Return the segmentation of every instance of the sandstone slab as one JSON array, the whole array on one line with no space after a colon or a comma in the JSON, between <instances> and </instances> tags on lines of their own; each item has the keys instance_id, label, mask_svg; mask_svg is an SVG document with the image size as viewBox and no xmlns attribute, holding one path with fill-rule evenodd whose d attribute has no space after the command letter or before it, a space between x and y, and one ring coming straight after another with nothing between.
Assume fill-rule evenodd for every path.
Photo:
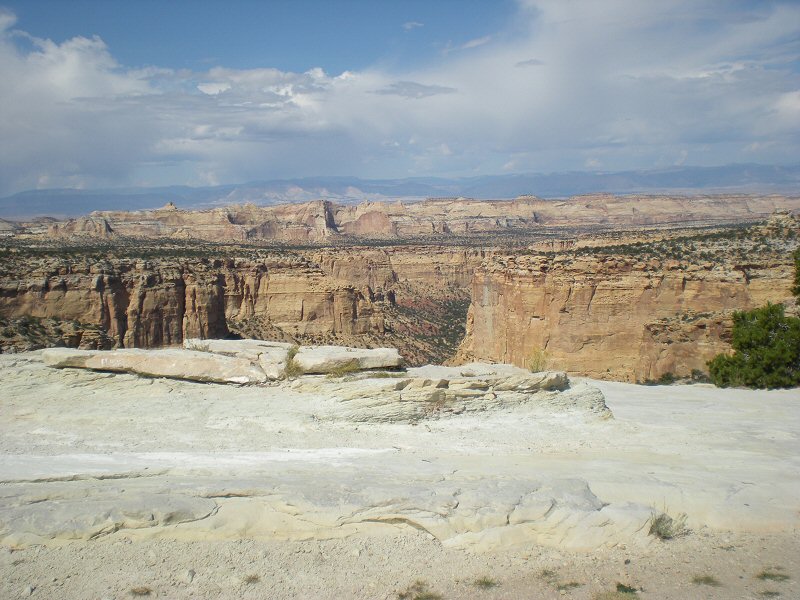
<instances>
[{"instance_id":1,"label":"sandstone slab","mask_svg":"<svg viewBox=\"0 0 800 600\"><path fill-rule=\"evenodd\" d=\"M151 377L163 377L203 382L247 384L262 383L266 381L267 377L262 369L246 359L195 351L174 349L150 350L131 349L110 351L86 351L61 348L42 351L42 359L46 365L59 368L68 367L76 367L101 371L126 372Z\"/></svg>"},{"instance_id":2,"label":"sandstone slab","mask_svg":"<svg viewBox=\"0 0 800 600\"><path fill-rule=\"evenodd\" d=\"M403 362L398 350L394 348L386 348L366 349L335 346L309 346L300 348L293 360L304 373L315 374L323 374L352 369L353 370L388 369L401 367Z\"/></svg>"},{"instance_id":3,"label":"sandstone slab","mask_svg":"<svg viewBox=\"0 0 800 600\"><path fill-rule=\"evenodd\" d=\"M296 346L290 343L256 340L226 340L189 338L184 340L183 347L189 350L207 352L244 359L259 365L269 379L273 380L282 379L285 375L289 351Z\"/></svg>"}]
</instances>

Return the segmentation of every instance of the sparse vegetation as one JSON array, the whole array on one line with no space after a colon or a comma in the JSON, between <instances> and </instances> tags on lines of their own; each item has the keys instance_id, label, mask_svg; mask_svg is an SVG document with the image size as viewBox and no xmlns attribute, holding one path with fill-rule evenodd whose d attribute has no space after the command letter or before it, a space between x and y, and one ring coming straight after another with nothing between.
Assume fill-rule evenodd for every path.
<instances>
[{"instance_id":1,"label":"sparse vegetation","mask_svg":"<svg viewBox=\"0 0 800 600\"><path fill-rule=\"evenodd\" d=\"M341 378L359 371L359 363L357 359L352 360L348 361L330 371L327 375L328 378Z\"/></svg>"},{"instance_id":2,"label":"sparse vegetation","mask_svg":"<svg viewBox=\"0 0 800 600\"><path fill-rule=\"evenodd\" d=\"M443 596L431 590L429 585L425 582L421 580L417 580L406 589L398 594L398 600L442 600Z\"/></svg>"},{"instance_id":3,"label":"sparse vegetation","mask_svg":"<svg viewBox=\"0 0 800 600\"><path fill-rule=\"evenodd\" d=\"M779 591L771 590L764 590L760 592L759 591L759 596L766 598L777 598L781 596L781 594Z\"/></svg>"},{"instance_id":4,"label":"sparse vegetation","mask_svg":"<svg viewBox=\"0 0 800 600\"><path fill-rule=\"evenodd\" d=\"M704 585L714 587L720 587L721 583L712 575L698 575L693 577L692 582L697 585Z\"/></svg>"},{"instance_id":5,"label":"sparse vegetation","mask_svg":"<svg viewBox=\"0 0 800 600\"><path fill-rule=\"evenodd\" d=\"M686 526L687 515L682 513L674 518L670 516L665 512L655 512L651 515L649 534L654 536L662 540L670 540L687 534L688 530Z\"/></svg>"},{"instance_id":6,"label":"sparse vegetation","mask_svg":"<svg viewBox=\"0 0 800 600\"><path fill-rule=\"evenodd\" d=\"M500 584L488 576L484 576L474 581L474 585L479 588L484 589L488 589L496 587Z\"/></svg>"},{"instance_id":7,"label":"sparse vegetation","mask_svg":"<svg viewBox=\"0 0 800 600\"><path fill-rule=\"evenodd\" d=\"M286 377L290 379L303 375L303 370L298 363L293 360L299 350L299 346L294 346L288 350L285 372Z\"/></svg>"},{"instance_id":8,"label":"sparse vegetation","mask_svg":"<svg viewBox=\"0 0 800 600\"><path fill-rule=\"evenodd\" d=\"M618 591L620 590L601 592L594 595L592 600L635 600L638 596L635 589L629 588L633 591ZM618 586L622 584L618 584Z\"/></svg>"},{"instance_id":9,"label":"sparse vegetation","mask_svg":"<svg viewBox=\"0 0 800 600\"><path fill-rule=\"evenodd\" d=\"M149 587L145 586L138 586L131 588L130 593L134 596L140 597L147 596L151 595L153 590Z\"/></svg>"},{"instance_id":10,"label":"sparse vegetation","mask_svg":"<svg viewBox=\"0 0 800 600\"><path fill-rule=\"evenodd\" d=\"M531 372L541 372L547 370L550 360L548 353L542 348L534 348L527 357L526 361L526 365Z\"/></svg>"},{"instance_id":11,"label":"sparse vegetation","mask_svg":"<svg viewBox=\"0 0 800 600\"><path fill-rule=\"evenodd\" d=\"M403 372L378 371L372 372L369 375L370 378L378 379L393 378L402 378L407 375Z\"/></svg>"},{"instance_id":12,"label":"sparse vegetation","mask_svg":"<svg viewBox=\"0 0 800 600\"><path fill-rule=\"evenodd\" d=\"M584 584L574 581L568 581L570 582L565 582L557 585L556 588L559 591L568 591L575 588L582 587Z\"/></svg>"},{"instance_id":13,"label":"sparse vegetation","mask_svg":"<svg viewBox=\"0 0 800 600\"><path fill-rule=\"evenodd\" d=\"M544 568L539 573L539 577L542 579L551 583L554 583L557 577L557 574L555 570Z\"/></svg>"},{"instance_id":14,"label":"sparse vegetation","mask_svg":"<svg viewBox=\"0 0 800 600\"><path fill-rule=\"evenodd\" d=\"M249 584L253 584L257 583L261 580L260 575L252 573L254 574L249 574L244 577L243 579L244 583Z\"/></svg>"},{"instance_id":15,"label":"sparse vegetation","mask_svg":"<svg viewBox=\"0 0 800 600\"><path fill-rule=\"evenodd\" d=\"M643 385L651 386L660 385L670 385L676 382L678 379L674 374L670 372L666 372L657 379L646 379L640 383Z\"/></svg>"},{"instance_id":16,"label":"sparse vegetation","mask_svg":"<svg viewBox=\"0 0 800 600\"><path fill-rule=\"evenodd\" d=\"M791 579L787 574L776 572L782 570L780 567L773 567L775 568L762 570L759 574L755 575L757 579L765 581L769 581L782 582Z\"/></svg>"}]
</instances>

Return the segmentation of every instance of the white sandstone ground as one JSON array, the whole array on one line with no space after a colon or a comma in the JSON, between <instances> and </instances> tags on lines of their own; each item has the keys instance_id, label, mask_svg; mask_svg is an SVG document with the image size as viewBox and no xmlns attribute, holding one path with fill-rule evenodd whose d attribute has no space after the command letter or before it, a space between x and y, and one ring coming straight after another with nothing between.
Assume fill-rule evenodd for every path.
<instances>
[{"instance_id":1,"label":"white sandstone ground","mask_svg":"<svg viewBox=\"0 0 800 600\"><path fill-rule=\"evenodd\" d=\"M698 386L645 387L603 382L577 382L568 391L523 392L482 387L480 372L449 381L461 411L438 410L453 398L431 395L449 372L430 368L411 372L408 384L395 377L347 382L315 375L288 382L239 387L43 366L39 353L0 356L0 598L130 598L135 588L163 598L394 598L419 578L446 598L589 598L620 583L643 589L641 598L759 598L767 590L787 598L800 597L800 395L797 390L758 392ZM687 514L691 534L666 542L646 535L651 508ZM417 406L427 397L436 411L383 411L379 419L362 418L375 409L370 394ZM591 386L601 389L615 418L609 419ZM691 583L696 575L713 575L721 587ZM764 569L789 577L784 581L756 579ZM482 575L501 585L483 590L472 583ZM557 586L571 581L582 585L559 591Z\"/></svg>"}]
</instances>

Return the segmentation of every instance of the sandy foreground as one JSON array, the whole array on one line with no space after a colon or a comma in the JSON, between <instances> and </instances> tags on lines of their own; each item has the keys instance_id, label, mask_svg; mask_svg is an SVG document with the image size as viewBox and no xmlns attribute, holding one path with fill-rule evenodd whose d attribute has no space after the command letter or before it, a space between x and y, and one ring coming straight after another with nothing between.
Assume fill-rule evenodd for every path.
<instances>
[{"instance_id":1,"label":"sandy foreground","mask_svg":"<svg viewBox=\"0 0 800 600\"><path fill-rule=\"evenodd\" d=\"M707 385L646 387L606 382L587 382L600 388L615 418L533 404L409 423L356 423L334 419L337 395L310 391L308 386L235 387L47 368L34 353L0 357L0 598L398 598L418 580L444 598L591 598L624 583L644 598L800 598L800 391L719 390ZM647 515L654 509L687 516L690 533L666 542L647 535ZM520 497L548 500L547 526L515 521L522 512ZM106 527L101 517L123 506L126 513Z\"/></svg>"}]
</instances>

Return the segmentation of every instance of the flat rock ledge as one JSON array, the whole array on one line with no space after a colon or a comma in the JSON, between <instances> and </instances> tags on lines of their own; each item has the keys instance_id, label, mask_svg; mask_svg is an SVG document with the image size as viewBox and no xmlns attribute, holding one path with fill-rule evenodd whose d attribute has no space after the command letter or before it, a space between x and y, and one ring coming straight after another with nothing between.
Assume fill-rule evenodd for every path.
<instances>
[{"instance_id":1,"label":"flat rock ledge","mask_svg":"<svg viewBox=\"0 0 800 600\"><path fill-rule=\"evenodd\" d=\"M365 349L331 346L297 347L287 343L255 340L212 340L186 339L183 349L126 349L107 351L98 351L55 348L45 350L41 355L45 365L57 368L81 368L101 371L124 372L151 377L163 377L203 382L242 384L257 384L286 378L288 374L326 374L347 373L377 369L396 369L402 366L403 360L396 348Z\"/></svg>"},{"instance_id":2,"label":"flat rock ledge","mask_svg":"<svg viewBox=\"0 0 800 600\"><path fill-rule=\"evenodd\" d=\"M367 473L347 469L333 477L317 472L283 472L251 478L207 481L173 477L167 482L149 478L61 481L7 484L0 495L0 544L21 548L32 545L96 539L123 530L139 537L172 537L185 540L266 539L301 540L379 535L411 528L429 533L444 545L479 552L541 545L580 551L589 551L622 543L646 545L653 539L648 536L652 508L632 503L608 504L600 501L582 479L557 479L545 481L530 479L439 477L434 479L427 473L402 472L395 478L367 469Z\"/></svg>"},{"instance_id":3,"label":"flat rock ledge","mask_svg":"<svg viewBox=\"0 0 800 600\"><path fill-rule=\"evenodd\" d=\"M523 405L533 405L552 411L578 410L587 416L605 419L613 417L600 390L582 383L572 387L565 373L552 371L533 373L511 365L474 363L456 367L430 366L401 370L402 358L395 348L364 349L330 346L299 347L284 343L254 340L205 340L189 339L184 342L184 349L94 351L57 348L42 351L44 365L56 368L75 368L126 373L156 378L161 377L211 383L256 385L290 378L286 385L296 392L333 400L322 404L316 418L327 420L386 422L412 422Z\"/></svg>"},{"instance_id":4,"label":"flat rock ledge","mask_svg":"<svg viewBox=\"0 0 800 600\"><path fill-rule=\"evenodd\" d=\"M317 417L324 420L331 419L355 422L414 422L525 405L552 412L579 411L585 418L608 419L614 417L605 402L602 392L596 387L583 383L571 387L565 373L552 371L532 373L510 365L495 365L475 363L457 367L430 366L409 369L403 373L359 373L335 379L324 377L305 377L294 380L290 385L294 391L317 396L333 397L336 401L333 410L328 413L321 409Z\"/></svg>"}]
</instances>

